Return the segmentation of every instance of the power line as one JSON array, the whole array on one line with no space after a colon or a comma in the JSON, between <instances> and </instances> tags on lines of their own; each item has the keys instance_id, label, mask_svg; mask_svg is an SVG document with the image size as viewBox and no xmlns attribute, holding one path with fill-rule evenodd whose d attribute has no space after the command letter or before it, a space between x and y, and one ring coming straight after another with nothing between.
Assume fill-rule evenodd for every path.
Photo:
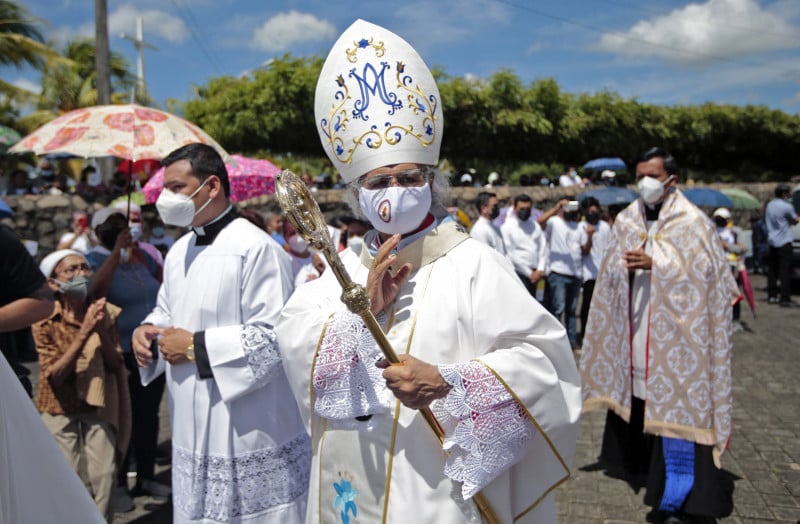
<instances>
[{"instance_id":1,"label":"power line","mask_svg":"<svg viewBox=\"0 0 800 524\"><path fill-rule=\"evenodd\" d=\"M221 76L224 74L219 64L203 40L198 36L199 28L189 10L180 5L180 3L176 0L170 0L174 7L178 10L178 14L186 23L191 35L197 46L213 68L216 70L217 74Z\"/></svg>"},{"instance_id":2,"label":"power line","mask_svg":"<svg viewBox=\"0 0 800 524\"><path fill-rule=\"evenodd\" d=\"M796 75L797 71L769 65L762 62L758 63L752 62L705 53L694 51L684 48L655 42L632 36L620 34L620 38L632 42L648 45L653 47L666 49L687 55L723 62L727 62L742 65L761 67L766 67L779 71ZM604 34L609 33L606 29L576 21L568 18L543 11L524 5L518 4L509 0L495 0L496 2L504 4L514 8L529 12L542 17L552 19L558 21L597 33Z\"/></svg>"}]
</instances>

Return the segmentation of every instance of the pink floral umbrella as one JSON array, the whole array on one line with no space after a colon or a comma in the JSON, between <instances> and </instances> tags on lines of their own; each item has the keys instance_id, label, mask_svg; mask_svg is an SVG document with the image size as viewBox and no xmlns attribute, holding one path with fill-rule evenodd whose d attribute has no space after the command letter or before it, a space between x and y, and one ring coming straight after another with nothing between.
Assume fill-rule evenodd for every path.
<instances>
[{"instance_id":1,"label":"pink floral umbrella","mask_svg":"<svg viewBox=\"0 0 800 524\"><path fill-rule=\"evenodd\" d=\"M227 160L228 154L217 142L197 126L186 120L170 113L133 104L121 105L102 105L78 109L64 114L28 135L8 150L12 153L33 152L38 155L53 153L67 153L88 158L93 157L113 156L135 161L142 159L161 159L177 148L187 144L200 142L212 146Z\"/></svg>"},{"instance_id":2,"label":"pink floral umbrella","mask_svg":"<svg viewBox=\"0 0 800 524\"><path fill-rule=\"evenodd\" d=\"M230 185L230 199L234 202L239 202L263 195L275 193L275 176L280 172L279 168L267 160L255 159L237 155L230 155L230 160L226 164ZM143 187L145 198L148 203L155 203L163 187L164 168L160 168Z\"/></svg>"}]
</instances>

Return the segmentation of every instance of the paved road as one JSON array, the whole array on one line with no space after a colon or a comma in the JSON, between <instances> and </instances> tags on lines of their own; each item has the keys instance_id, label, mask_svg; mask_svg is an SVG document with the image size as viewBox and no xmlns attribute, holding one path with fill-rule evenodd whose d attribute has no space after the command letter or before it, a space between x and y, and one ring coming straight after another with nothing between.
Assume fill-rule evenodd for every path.
<instances>
[{"instance_id":1,"label":"paved road","mask_svg":"<svg viewBox=\"0 0 800 524\"><path fill-rule=\"evenodd\" d=\"M729 449L722 457L723 468L735 476L734 511L730 517L719 520L720 524L782 522L800 523L800 309L785 309L766 304L763 277L756 275L751 278L756 289L758 317L754 320L747 306L743 306L742 317L750 329L734 337L734 429ZM560 523L646 523L649 508L642 503L643 491L636 493L625 481L607 477L603 472L591 468L599 453L605 414L597 412L585 415L582 420L572 478L556 491L556 496ZM115 516L115 523L139 523L166 524L172 521L169 503L162 503L147 497L136 498L137 510ZM164 403L161 436L166 446L169 436ZM159 478L169 482L169 467L160 467Z\"/></svg>"}]
</instances>

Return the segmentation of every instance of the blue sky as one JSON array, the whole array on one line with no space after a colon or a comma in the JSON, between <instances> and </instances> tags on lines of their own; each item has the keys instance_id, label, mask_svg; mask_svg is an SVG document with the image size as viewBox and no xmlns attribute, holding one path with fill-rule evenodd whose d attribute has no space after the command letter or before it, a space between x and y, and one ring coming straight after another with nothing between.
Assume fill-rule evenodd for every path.
<instances>
[{"instance_id":1,"label":"blue sky","mask_svg":"<svg viewBox=\"0 0 800 524\"><path fill-rule=\"evenodd\" d=\"M429 66L440 66L451 76L474 75L485 78L502 67L514 71L525 83L540 77L554 77L564 90L575 93L609 89L644 102L669 105L711 102L742 105L762 104L794 114L800 113L800 0L704 0L693 3L681 0L415 0L403 2L355 2L351 0L108 0L111 48L127 57L135 71L136 55L132 43L119 37L122 32L134 34L137 15L144 18L145 40L159 49L145 51L145 73L149 91L162 106L166 99L190 100L194 87L217 75L242 75L287 52L296 56L325 55L338 35L358 17L391 29L415 46ZM26 0L22 3L35 15L47 21L43 33L58 42L79 35L94 35L94 2L87 0ZM26 69L0 68L2 78L29 89L38 89L38 74Z\"/></svg>"}]
</instances>

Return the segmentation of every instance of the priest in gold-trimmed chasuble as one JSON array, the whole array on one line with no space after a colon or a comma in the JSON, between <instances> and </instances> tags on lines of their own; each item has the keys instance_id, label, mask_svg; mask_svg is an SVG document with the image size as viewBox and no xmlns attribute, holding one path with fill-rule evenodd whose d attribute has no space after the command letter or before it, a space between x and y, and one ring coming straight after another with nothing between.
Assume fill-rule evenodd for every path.
<instances>
[{"instance_id":1,"label":"priest in gold-trimmed chasuble","mask_svg":"<svg viewBox=\"0 0 800 524\"><path fill-rule=\"evenodd\" d=\"M341 288L331 271L297 289L284 308L275 329L289 382L312 441L312 462L306 523L424 523L451 524L483 521L474 500L478 493L487 500L498 523L556 521L553 490L569 478L576 441L580 408L580 385L576 366L564 328L528 294L505 257L473 239L448 214L443 204L448 185L446 177L436 170L443 123L438 89L428 69L410 45L386 29L358 20L333 45L321 73L315 99L316 120L324 149L346 183L353 211L373 225L358 253L349 248L339 254L353 281L366 286L373 312L402 363L389 366L361 317L350 312L340 300ZM445 432L443 445L428 427L418 408L428 406Z\"/></svg>"},{"instance_id":2,"label":"priest in gold-trimmed chasuble","mask_svg":"<svg viewBox=\"0 0 800 524\"><path fill-rule=\"evenodd\" d=\"M692 517L721 518L731 513L733 484L720 468L720 456L726 448L732 431L731 337L732 305L740 294L712 222L677 189L678 165L669 152L653 147L641 156L636 168L640 197L615 218L592 298L580 362L585 410L608 409L600 462L615 469L621 465L629 474L648 474L644 501L677 523L687 521Z\"/></svg>"}]
</instances>

